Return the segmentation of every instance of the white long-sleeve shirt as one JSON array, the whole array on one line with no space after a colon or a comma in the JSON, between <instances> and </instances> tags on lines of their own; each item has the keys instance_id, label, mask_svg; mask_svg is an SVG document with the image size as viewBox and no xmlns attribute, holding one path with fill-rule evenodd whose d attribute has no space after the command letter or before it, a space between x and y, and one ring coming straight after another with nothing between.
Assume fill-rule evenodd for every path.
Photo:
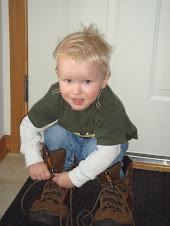
<instances>
[{"instance_id":1,"label":"white long-sleeve shirt","mask_svg":"<svg viewBox=\"0 0 170 226\"><path fill-rule=\"evenodd\" d=\"M95 179L97 175L98 175L110 166L114 159L119 155L120 151L120 144L118 145L109 145L111 146L97 145L96 151L95 149L86 159L81 161L77 167L70 171L69 170L69 175L70 179L72 182L76 187L80 187L85 183L90 180L91 180ZM45 131L51 124L44 126L46 127L40 128L36 128L31 122L28 117L29 116L25 116L20 125L20 129L21 143L20 151L25 157L26 166L28 167L33 164L44 161L41 155L42 144L40 143L42 137L41 133Z\"/></svg>"}]
</instances>

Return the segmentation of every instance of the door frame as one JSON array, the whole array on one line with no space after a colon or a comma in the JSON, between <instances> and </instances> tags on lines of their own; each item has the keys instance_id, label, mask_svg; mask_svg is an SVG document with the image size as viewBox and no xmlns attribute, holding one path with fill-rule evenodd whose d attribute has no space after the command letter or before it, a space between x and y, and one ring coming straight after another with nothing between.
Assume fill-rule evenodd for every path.
<instances>
[{"instance_id":1,"label":"door frame","mask_svg":"<svg viewBox=\"0 0 170 226\"><path fill-rule=\"evenodd\" d=\"M10 148L10 152L20 152L20 135L19 128L22 118L27 114L28 108L28 103L24 101L24 77L28 75L28 47L27 14L27 0L8 0L9 8L9 29L10 51L10 81L11 115L11 131Z\"/></svg>"}]
</instances>

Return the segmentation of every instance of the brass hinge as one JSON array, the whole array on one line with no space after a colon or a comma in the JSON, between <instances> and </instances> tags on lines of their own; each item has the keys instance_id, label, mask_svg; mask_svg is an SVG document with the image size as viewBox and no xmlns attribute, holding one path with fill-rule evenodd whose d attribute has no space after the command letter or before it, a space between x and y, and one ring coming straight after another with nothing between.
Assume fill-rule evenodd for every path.
<instances>
[{"instance_id":1,"label":"brass hinge","mask_svg":"<svg viewBox=\"0 0 170 226\"><path fill-rule=\"evenodd\" d=\"M24 102L27 102L28 104L28 76L24 76Z\"/></svg>"}]
</instances>

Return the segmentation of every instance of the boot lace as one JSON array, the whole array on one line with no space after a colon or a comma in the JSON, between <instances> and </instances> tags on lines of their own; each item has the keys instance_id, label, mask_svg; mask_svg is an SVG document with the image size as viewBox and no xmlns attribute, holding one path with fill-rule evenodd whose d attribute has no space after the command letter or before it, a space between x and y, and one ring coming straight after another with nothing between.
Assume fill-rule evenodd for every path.
<instances>
[{"instance_id":1,"label":"boot lace","mask_svg":"<svg viewBox=\"0 0 170 226\"><path fill-rule=\"evenodd\" d=\"M65 214L66 216L66 222L65 226L68 226L69 224L69 219L70 217L71 226L73 225L72 220L72 189L68 189L60 187L54 182L52 180L48 180L46 184L45 185L45 189L49 188L48 189L48 191L44 193L44 198L40 201L42 202L46 202L44 201L49 200L55 203L55 204L59 204L58 197L62 197L63 194L62 194L64 190L64 195L66 196L68 192L70 192L69 197L70 195L70 211L67 210L63 211L62 212L60 216L60 226L62 226L62 220L64 217ZM28 214L29 213L24 210L24 200L26 195L29 191L35 184L39 182L37 179L36 181L31 184L22 197L21 202L21 208L24 214Z\"/></svg>"},{"instance_id":2,"label":"boot lace","mask_svg":"<svg viewBox=\"0 0 170 226\"><path fill-rule=\"evenodd\" d=\"M125 191L125 187L123 188L123 192L121 190L122 186L122 184L113 185L112 183L110 184L109 182L110 186L103 184L101 186L102 188L94 205L91 211L87 210L84 210L80 212L77 218L77 226L81 225L79 224L79 220L83 226L87 226L86 225L84 222L85 218L89 217L89 216L91 217L91 221L89 225L90 226L92 226L94 222L94 218L93 214L98 204L102 194L102 197L104 193L104 199L102 199L102 202L106 204L102 207L102 210L110 209L114 212L119 211L117 212L122 212L121 208L117 207L125 205L126 209L127 207L128 213L129 215L132 220L134 226L135 226L135 223L130 209L125 198L124 197L123 193ZM82 217L81 216L82 214L86 214L84 213L88 213ZM118 200L122 199L123 201L123 203Z\"/></svg>"}]
</instances>

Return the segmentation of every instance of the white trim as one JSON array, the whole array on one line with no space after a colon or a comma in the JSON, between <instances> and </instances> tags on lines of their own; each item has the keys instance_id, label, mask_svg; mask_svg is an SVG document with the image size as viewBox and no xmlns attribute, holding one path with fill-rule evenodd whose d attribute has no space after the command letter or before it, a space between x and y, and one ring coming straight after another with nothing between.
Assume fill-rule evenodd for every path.
<instances>
[{"instance_id":1,"label":"white trim","mask_svg":"<svg viewBox=\"0 0 170 226\"><path fill-rule=\"evenodd\" d=\"M141 154L137 153L127 152L127 154L133 161L138 162L150 163L154 164L158 164L166 166L170 166L170 157L164 156L151 155Z\"/></svg>"}]
</instances>

